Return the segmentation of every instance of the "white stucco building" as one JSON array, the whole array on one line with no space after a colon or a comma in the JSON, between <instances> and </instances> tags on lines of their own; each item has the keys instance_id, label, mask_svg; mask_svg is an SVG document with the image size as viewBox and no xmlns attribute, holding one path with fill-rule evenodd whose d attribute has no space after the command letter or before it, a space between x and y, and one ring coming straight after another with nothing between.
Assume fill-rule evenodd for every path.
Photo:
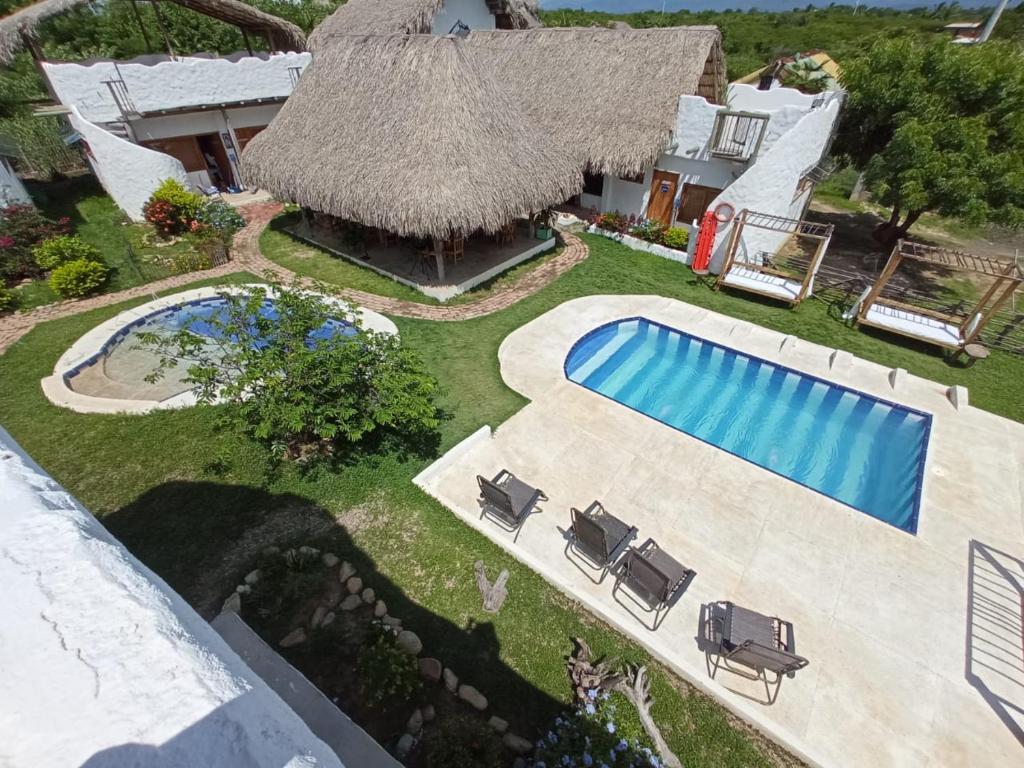
<instances>
[{"instance_id":1,"label":"white stucco building","mask_svg":"<svg viewBox=\"0 0 1024 768\"><path fill-rule=\"evenodd\" d=\"M0 766L113 768L117 766L246 766L269 768L345 768L336 748L329 748L307 725L182 598L115 540L100 523L22 451L6 431L0 429L0 665ZM387 763L370 760L360 764L380 766Z\"/></svg>"}]
</instances>

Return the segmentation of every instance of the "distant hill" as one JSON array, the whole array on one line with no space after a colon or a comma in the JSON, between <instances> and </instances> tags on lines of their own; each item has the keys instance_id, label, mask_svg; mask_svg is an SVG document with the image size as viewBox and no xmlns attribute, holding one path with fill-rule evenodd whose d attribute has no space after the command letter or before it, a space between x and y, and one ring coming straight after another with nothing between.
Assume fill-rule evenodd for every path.
<instances>
[{"instance_id":1,"label":"distant hill","mask_svg":"<svg viewBox=\"0 0 1024 768\"><path fill-rule=\"evenodd\" d=\"M835 3L828 0L665 0L665 10L669 12L680 10L702 11L743 10L755 9L766 12L776 12L806 8L809 4L818 7L827 7L832 4L855 6L855 0L839 0ZM660 0L539 0L542 9L579 9L620 14L644 11L660 11L662 7ZM918 0L873 0L860 5L894 9L905 9L934 7L940 3ZM993 6L992 0L963 0L959 5L965 8L984 8ZM1017 4L1011 1L1010 8Z\"/></svg>"}]
</instances>

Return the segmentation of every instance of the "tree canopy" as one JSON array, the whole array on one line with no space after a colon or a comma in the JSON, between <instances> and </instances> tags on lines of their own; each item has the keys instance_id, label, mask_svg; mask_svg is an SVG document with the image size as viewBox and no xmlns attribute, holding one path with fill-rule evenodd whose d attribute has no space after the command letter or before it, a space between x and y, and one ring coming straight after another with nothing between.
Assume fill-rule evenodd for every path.
<instances>
[{"instance_id":1,"label":"tree canopy","mask_svg":"<svg viewBox=\"0 0 1024 768\"><path fill-rule=\"evenodd\" d=\"M865 181L878 201L892 209L886 240L903 235L925 210L956 217L971 225L991 223L1012 227L1024 226L1024 53L1012 43L993 41L980 45L955 45L945 40L922 41L909 38L879 39L867 51L844 62L842 82L848 94L835 149L865 173Z\"/></svg>"}]
</instances>

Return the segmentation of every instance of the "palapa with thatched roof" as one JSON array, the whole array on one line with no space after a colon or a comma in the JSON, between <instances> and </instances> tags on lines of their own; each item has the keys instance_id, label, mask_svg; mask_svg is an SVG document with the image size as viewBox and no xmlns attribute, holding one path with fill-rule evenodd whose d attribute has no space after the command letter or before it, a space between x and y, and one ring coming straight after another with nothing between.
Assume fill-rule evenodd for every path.
<instances>
[{"instance_id":1,"label":"palapa with thatched roof","mask_svg":"<svg viewBox=\"0 0 1024 768\"><path fill-rule=\"evenodd\" d=\"M696 94L720 104L726 83L720 31L715 27L676 27L655 29L549 28L515 31L474 31L466 38L481 66L501 75L502 86L510 90L525 113L582 166L596 173L632 176L652 166L671 141L681 94Z\"/></svg>"},{"instance_id":2,"label":"palapa with thatched roof","mask_svg":"<svg viewBox=\"0 0 1024 768\"><path fill-rule=\"evenodd\" d=\"M295 91L270 126L253 139L242 154L249 181L308 208L402 235L446 239L454 234L498 230L518 216L545 208L578 192L582 185L581 166L521 113L514 100L490 70L478 66L465 39L424 35L340 36L318 51Z\"/></svg>"},{"instance_id":3,"label":"palapa with thatched roof","mask_svg":"<svg viewBox=\"0 0 1024 768\"><path fill-rule=\"evenodd\" d=\"M293 23L259 10L239 0L169 0L177 4L253 33L265 36L274 50L305 51L305 36L301 29ZM89 0L45 0L18 10L0 20L0 63L9 64L17 52L24 46L26 38L32 39L37 26L47 19L77 6L83 5Z\"/></svg>"},{"instance_id":4,"label":"palapa with thatched roof","mask_svg":"<svg viewBox=\"0 0 1024 768\"><path fill-rule=\"evenodd\" d=\"M349 0L318 26L310 35L310 49L315 50L327 40L337 35L368 34L430 34L433 19L444 4L444 0ZM487 7L493 15L505 17L512 28L521 29L539 26L535 0L486 0Z\"/></svg>"}]
</instances>

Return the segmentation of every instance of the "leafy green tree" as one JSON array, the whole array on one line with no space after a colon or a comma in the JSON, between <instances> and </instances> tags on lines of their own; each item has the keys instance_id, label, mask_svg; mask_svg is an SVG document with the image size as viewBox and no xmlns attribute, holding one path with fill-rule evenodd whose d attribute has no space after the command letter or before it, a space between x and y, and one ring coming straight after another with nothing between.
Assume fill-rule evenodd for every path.
<instances>
[{"instance_id":1,"label":"leafy green tree","mask_svg":"<svg viewBox=\"0 0 1024 768\"><path fill-rule=\"evenodd\" d=\"M341 314L319 294L297 288L276 285L272 286L274 312L266 311L271 292L259 285L222 293L225 308L207 319L201 333L194 322L168 336L154 331L140 335L140 344L161 354L160 366L148 378L154 381L179 364L188 365L185 381L191 385L200 403L226 402L229 417L255 438L270 444L276 452L294 459L313 454L330 454L369 439L399 435L408 443L431 437L440 423L435 401L440 386L413 351L403 345L397 336L354 325L355 335L324 332L323 327Z\"/></svg>"},{"instance_id":2,"label":"leafy green tree","mask_svg":"<svg viewBox=\"0 0 1024 768\"><path fill-rule=\"evenodd\" d=\"M907 38L878 40L867 52L843 63L843 84L849 93L835 147L865 173L865 180L879 202L891 208L890 218L875 234L880 243L890 244L904 235L926 210L957 218L975 227L990 222L1009 227L1024 226L1024 55L1015 45L994 41L974 46L958 46L943 40L926 43Z\"/></svg>"}]
</instances>

